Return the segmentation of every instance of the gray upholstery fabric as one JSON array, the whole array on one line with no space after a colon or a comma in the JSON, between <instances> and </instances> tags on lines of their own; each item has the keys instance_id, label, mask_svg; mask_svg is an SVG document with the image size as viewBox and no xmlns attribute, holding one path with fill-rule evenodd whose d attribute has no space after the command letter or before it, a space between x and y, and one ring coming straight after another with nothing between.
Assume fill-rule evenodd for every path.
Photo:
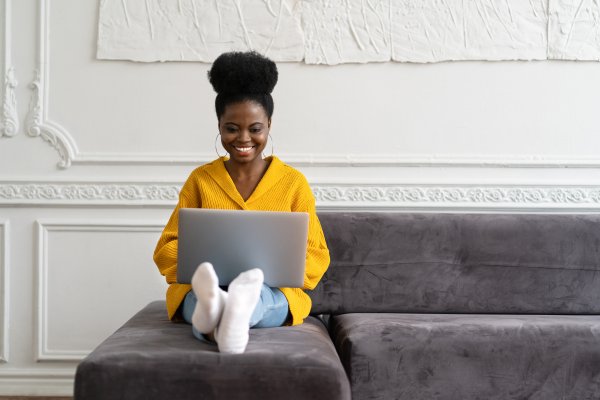
<instances>
[{"instance_id":1,"label":"gray upholstery fabric","mask_svg":"<svg viewBox=\"0 0 600 400\"><path fill-rule=\"evenodd\" d=\"M249 343L246 352L240 355L220 354L214 345L201 342L193 337L190 325L171 322L167 319L165 301L158 301L147 306L97 348L78 366L75 385L75 399L87 400L216 399L350 399L350 388L342 365L326 330L320 321L311 317L301 326L251 330Z\"/></svg>"},{"instance_id":2,"label":"gray upholstery fabric","mask_svg":"<svg viewBox=\"0 0 600 400\"><path fill-rule=\"evenodd\" d=\"M332 336L351 381L353 400L371 399L424 400L587 400L600 398L600 316L473 315L411 314L348 314L331 317Z\"/></svg>"},{"instance_id":3,"label":"gray upholstery fabric","mask_svg":"<svg viewBox=\"0 0 600 400\"><path fill-rule=\"evenodd\" d=\"M331 266L320 284L311 293L314 313L383 312L481 313L586 314L600 313L600 215L539 215L364 213L319 213L332 258Z\"/></svg>"}]
</instances>

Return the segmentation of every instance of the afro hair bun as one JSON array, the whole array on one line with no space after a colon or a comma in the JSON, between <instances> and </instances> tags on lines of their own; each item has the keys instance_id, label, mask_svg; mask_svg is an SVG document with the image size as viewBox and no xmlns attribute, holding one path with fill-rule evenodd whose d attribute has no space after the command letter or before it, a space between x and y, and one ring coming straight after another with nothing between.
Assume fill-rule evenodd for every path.
<instances>
[{"instance_id":1,"label":"afro hair bun","mask_svg":"<svg viewBox=\"0 0 600 400\"><path fill-rule=\"evenodd\" d=\"M275 63L271 60L254 51L248 52L229 52L221 54L214 62L208 74L208 78L215 91L219 94L231 95L232 94L269 94L273 91L278 79L278 71Z\"/></svg>"}]
</instances>

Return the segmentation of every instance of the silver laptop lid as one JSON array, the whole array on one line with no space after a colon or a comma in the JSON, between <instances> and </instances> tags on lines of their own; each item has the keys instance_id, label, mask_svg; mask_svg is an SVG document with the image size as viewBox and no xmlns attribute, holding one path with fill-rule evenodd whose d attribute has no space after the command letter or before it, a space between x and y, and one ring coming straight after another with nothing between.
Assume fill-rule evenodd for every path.
<instances>
[{"instance_id":1,"label":"silver laptop lid","mask_svg":"<svg viewBox=\"0 0 600 400\"><path fill-rule=\"evenodd\" d=\"M219 279L219 285L227 285L242 272L254 268L259 268L263 271L266 284L272 287L302 287L304 282L308 229L308 214L300 212L283 212L236 210L222 210L195 208L181 208L179 213L178 260L177 279L179 283L190 283L193 274L199 264L206 261L212 263Z\"/></svg>"}]
</instances>

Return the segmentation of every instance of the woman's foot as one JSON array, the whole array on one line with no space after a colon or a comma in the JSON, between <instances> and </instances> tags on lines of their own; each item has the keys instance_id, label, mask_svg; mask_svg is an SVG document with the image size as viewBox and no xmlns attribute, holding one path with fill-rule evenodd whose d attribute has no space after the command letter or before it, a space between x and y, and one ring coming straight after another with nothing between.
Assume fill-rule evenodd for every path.
<instances>
[{"instance_id":1,"label":"woman's foot","mask_svg":"<svg viewBox=\"0 0 600 400\"><path fill-rule=\"evenodd\" d=\"M191 280L192 288L197 300L196 306L192 316L192 324L198 331L204 334L211 333L218 324L222 316L227 296L227 292L223 291L218 285L218 278L211 263L205 262L198 266Z\"/></svg>"},{"instance_id":2,"label":"woman's foot","mask_svg":"<svg viewBox=\"0 0 600 400\"><path fill-rule=\"evenodd\" d=\"M231 282L228 289L228 296L221 320L215 333L215 338L218 344L220 352L234 354L244 353L249 337L249 321L259 299L264 278L262 270L256 268L242 273Z\"/></svg>"}]
</instances>

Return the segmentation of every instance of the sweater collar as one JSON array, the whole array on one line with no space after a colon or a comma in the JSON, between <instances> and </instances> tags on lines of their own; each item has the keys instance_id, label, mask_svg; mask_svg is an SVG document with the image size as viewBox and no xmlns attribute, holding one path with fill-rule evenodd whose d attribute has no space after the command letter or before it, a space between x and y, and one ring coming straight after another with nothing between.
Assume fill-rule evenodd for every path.
<instances>
[{"instance_id":1,"label":"sweater collar","mask_svg":"<svg viewBox=\"0 0 600 400\"><path fill-rule=\"evenodd\" d=\"M206 171L209 175L227 194L234 201L243 209L247 209L249 204L255 201L270 190L285 174L285 165L280 159L275 156L270 156L271 160L270 165L255 189L247 201L244 201L241 195L238 191L231 177L227 171L224 163L228 158L222 157L208 164Z\"/></svg>"}]
</instances>

